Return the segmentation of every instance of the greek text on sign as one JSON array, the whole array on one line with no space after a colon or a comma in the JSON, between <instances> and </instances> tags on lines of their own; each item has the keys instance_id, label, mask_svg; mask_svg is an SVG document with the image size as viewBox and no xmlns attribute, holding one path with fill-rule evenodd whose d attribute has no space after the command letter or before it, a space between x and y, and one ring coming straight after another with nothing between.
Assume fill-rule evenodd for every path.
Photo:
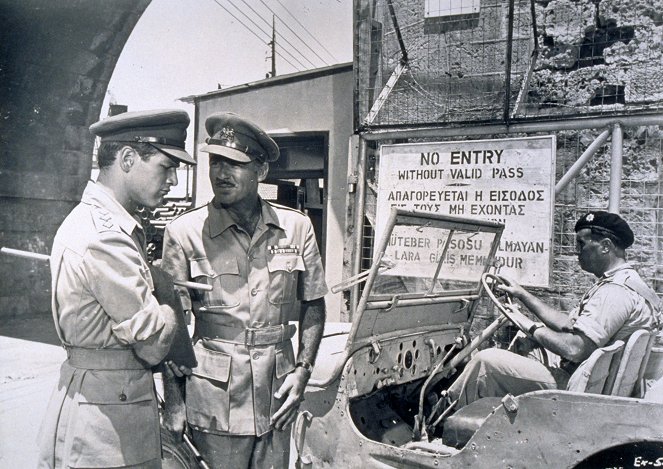
<instances>
[{"instance_id":1,"label":"greek text on sign","mask_svg":"<svg viewBox=\"0 0 663 469\"><path fill-rule=\"evenodd\" d=\"M551 267L552 221L554 197L555 151L556 145L554 136L511 139L386 145L381 146L379 166L376 223L378 236L388 216L391 206L422 211L495 221L505 224L505 228L497 254L503 265L499 272L529 286L548 287ZM434 259L434 247L401 246L396 262L411 262L410 267L424 259ZM463 258L465 262L485 262L485 255L473 256L468 248Z\"/></svg>"}]
</instances>

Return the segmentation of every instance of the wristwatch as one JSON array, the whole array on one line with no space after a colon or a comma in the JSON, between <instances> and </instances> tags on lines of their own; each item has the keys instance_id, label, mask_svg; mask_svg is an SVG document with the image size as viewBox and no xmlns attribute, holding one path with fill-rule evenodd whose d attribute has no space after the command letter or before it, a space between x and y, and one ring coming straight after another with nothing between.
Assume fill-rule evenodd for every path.
<instances>
[{"instance_id":1,"label":"wristwatch","mask_svg":"<svg viewBox=\"0 0 663 469\"><path fill-rule=\"evenodd\" d=\"M302 368L309 374L307 375L311 375L313 367L310 362L304 361L300 361L296 363L295 368L301 367Z\"/></svg>"},{"instance_id":2,"label":"wristwatch","mask_svg":"<svg viewBox=\"0 0 663 469\"><path fill-rule=\"evenodd\" d=\"M545 327L544 324L540 323L533 323L528 330L528 334L531 336L533 336L535 331L540 328Z\"/></svg>"}]
</instances>

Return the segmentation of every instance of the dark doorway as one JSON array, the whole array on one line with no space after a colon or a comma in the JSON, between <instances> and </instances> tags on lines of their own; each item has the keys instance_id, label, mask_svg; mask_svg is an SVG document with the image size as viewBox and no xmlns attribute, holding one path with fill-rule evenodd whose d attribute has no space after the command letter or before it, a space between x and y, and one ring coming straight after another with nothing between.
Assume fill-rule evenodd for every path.
<instances>
[{"instance_id":1,"label":"dark doorway","mask_svg":"<svg viewBox=\"0 0 663 469\"><path fill-rule=\"evenodd\" d=\"M307 214L312 221L317 241L324 263L325 243L323 228L326 214L324 209L326 197L326 172L328 152L328 134L316 132L304 132L288 135L271 135L279 146L281 153L279 160L271 164L268 176L261 188L261 195L267 200L300 210Z\"/></svg>"}]
</instances>

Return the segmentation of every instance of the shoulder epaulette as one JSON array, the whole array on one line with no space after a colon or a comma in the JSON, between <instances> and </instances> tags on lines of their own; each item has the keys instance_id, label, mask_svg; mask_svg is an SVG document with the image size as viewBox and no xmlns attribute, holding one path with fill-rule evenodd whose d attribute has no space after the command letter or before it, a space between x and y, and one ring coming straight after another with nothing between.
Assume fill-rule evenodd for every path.
<instances>
[{"instance_id":1,"label":"shoulder epaulette","mask_svg":"<svg viewBox=\"0 0 663 469\"><path fill-rule=\"evenodd\" d=\"M297 213L303 216L306 216L306 214L299 210L294 208L275 203L271 201L265 201L267 204L277 209L280 209Z\"/></svg>"},{"instance_id":2,"label":"shoulder epaulette","mask_svg":"<svg viewBox=\"0 0 663 469\"><path fill-rule=\"evenodd\" d=\"M104 232L111 231L120 232L121 230L119 226L114 222L112 214L106 209L102 207L93 207L91 212L92 216L97 232Z\"/></svg>"}]
</instances>

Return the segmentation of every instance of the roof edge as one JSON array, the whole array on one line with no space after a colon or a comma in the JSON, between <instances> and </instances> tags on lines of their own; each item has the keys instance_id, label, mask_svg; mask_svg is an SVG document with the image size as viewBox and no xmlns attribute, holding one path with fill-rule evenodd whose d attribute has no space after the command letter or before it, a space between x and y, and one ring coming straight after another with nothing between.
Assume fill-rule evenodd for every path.
<instances>
[{"instance_id":1,"label":"roof edge","mask_svg":"<svg viewBox=\"0 0 663 469\"><path fill-rule=\"evenodd\" d=\"M339 73L348 70L352 70L353 62L347 62L329 66L268 78L256 81L233 86L225 89L216 90L202 94L186 96L177 99L181 101L192 104L205 98L215 97L225 95L245 92L256 89L279 85L290 82L295 82Z\"/></svg>"}]
</instances>

